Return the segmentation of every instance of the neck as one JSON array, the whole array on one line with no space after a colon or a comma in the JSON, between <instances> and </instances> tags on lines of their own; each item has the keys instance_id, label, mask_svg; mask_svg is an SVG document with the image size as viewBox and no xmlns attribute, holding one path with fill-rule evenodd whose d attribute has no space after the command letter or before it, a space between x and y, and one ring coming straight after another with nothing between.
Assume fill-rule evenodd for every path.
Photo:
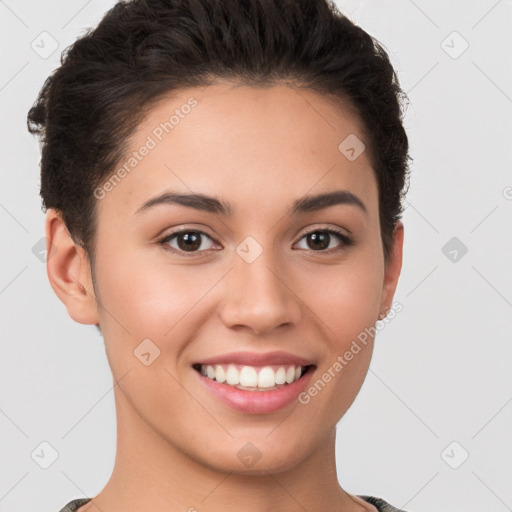
<instances>
[{"instance_id":1,"label":"neck","mask_svg":"<svg viewBox=\"0 0 512 512\"><path fill-rule=\"evenodd\" d=\"M281 512L327 510L350 512L359 512L375 508L350 495L340 487L337 477L335 459L335 428L318 444L317 449L293 468L277 473L264 470L259 474L249 474L226 472L214 467L209 467L172 445L142 419L131 406L119 388L115 386L117 425L117 449L113 472L103 491L82 508L80 512L99 510L103 512L134 512L144 510L155 512L187 511L192 512L224 512L235 507L248 512Z\"/></svg>"}]
</instances>

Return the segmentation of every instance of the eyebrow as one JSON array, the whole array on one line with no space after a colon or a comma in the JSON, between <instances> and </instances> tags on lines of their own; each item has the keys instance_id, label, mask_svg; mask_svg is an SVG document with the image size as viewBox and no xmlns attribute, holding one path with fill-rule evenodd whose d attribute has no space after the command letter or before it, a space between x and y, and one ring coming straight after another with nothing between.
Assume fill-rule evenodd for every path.
<instances>
[{"instance_id":1,"label":"eyebrow","mask_svg":"<svg viewBox=\"0 0 512 512\"><path fill-rule=\"evenodd\" d=\"M168 204L177 204L199 210L231 217L234 213L234 209L231 204L217 198L198 193L191 194L172 192L167 192L146 201L135 213L145 211L157 205ZM295 201L291 209L291 214L297 214L316 211L336 205L342 204L356 206L367 215L367 209L361 198L346 190L337 190L331 192L304 197Z\"/></svg>"}]
</instances>

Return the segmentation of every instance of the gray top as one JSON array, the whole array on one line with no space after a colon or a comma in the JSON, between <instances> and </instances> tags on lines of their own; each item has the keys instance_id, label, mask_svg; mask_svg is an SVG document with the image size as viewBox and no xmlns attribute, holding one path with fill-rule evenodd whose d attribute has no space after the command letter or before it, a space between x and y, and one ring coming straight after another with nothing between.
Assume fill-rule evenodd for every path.
<instances>
[{"instance_id":1,"label":"gray top","mask_svg":"<svg viewBox=\"0 0 512 512\"><path fill-rule=\"evenodd\" d=\"M357 495L362 499L367 502L375 506L379 512L407 512L405 511L394 507L381 498L363 495ZM91 498L74 499L58 512L75 512L77 509L91 500Z\"/></svg>"}]
</instances>

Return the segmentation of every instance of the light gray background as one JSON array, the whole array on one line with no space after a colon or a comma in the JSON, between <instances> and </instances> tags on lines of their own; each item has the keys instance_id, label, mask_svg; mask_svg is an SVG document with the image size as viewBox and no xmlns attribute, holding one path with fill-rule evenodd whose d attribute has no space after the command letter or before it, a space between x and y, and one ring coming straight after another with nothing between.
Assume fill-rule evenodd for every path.
<instances>
[{"instance_id":1,"label":"light gray background","mask_svg":"<svg viewBox=\"0 0 512 512\"><path fill-rule=\"evenodd\" d=\"M338 426L337 460L340 482L348 492L381 496L397 507L420 512L504 511L512 509L512 391L510 383L512 283L510 266L512 189L510 144L512 140L512 1L478 1L339 1L342 10L386 46L411 101L405 118L414 160L406 212L404 265L396 297L404 309L378 336L370 371L357 400ZM26 131L26 114L48 74L59 64L60 52L88 27L97 23L113 2L104 0L24 2L0 1L1 73L0 77L1 125L1 174L0 213L2 245L0 273L1 328L1 466L0 507L2 511L56 511L71 499L97 494L108 480L114 461L116 435L112 384L102 340L94 327L74 323L48 284L45 266L31 250L45 234L39 195L39 151L37 141ZM30 456L46 440L58 453L58 459L44 470ZM441 250L455 236L469 251L453 263ZM30 44L52 48L45 30L59 43L57 51L43 59Z\"/></svg>"}]
</instances>

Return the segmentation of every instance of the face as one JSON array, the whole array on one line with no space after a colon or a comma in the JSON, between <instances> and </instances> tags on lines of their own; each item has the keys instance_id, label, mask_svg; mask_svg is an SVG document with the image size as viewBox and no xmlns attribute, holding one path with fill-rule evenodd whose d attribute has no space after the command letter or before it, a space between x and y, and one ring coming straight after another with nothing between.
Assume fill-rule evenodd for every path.
<instances>
[{"instance_id":1,"label":"face","mask_svg":"<svg viewBox=\"0 0 512 512\"><path fill-rule=\"evenodd\" d=\"M118 382L116 400L122 400L126 419L135 413L166 442L202 465L227 471L254 473L290 469L318 449L354 400L367 373L373 347L372 336L360 337L390 307L400 269L401 237L398 233L388 266L384 262L379 220L377 183L366 151L353 160L337 147L349 136L365 141L359 120L315 93L283 86L263 89L219 84L202 89L189 88L155 106L130 140L129 154L119 165L118 179L97 192L98 224L95 267L96 299L78 309L70 297L67 310L79 321L100 324L111 369ZM237 389L234 384L216 382L210 376L235 383L240 370L247 388L259 383L266 391ZM296 376L290 367L308 367L298 381L271 386ZM254 468L244 465L243 457L260 452L261 459Z\"/></svg>"}]
</instances>

